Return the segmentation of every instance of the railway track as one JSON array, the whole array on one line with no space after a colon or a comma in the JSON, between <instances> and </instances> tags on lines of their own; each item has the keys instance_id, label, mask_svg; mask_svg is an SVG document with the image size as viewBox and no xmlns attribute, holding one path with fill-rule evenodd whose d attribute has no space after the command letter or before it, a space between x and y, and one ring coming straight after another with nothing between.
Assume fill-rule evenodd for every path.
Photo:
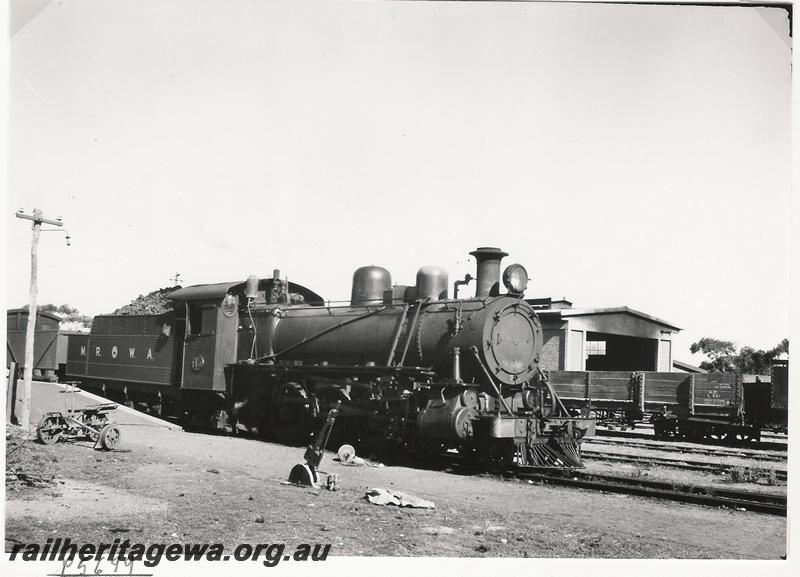
<instances>
[{"instance_id":1,"label":"railway track","mask_svg":"<svg viewBox=\"0 0 800 577\"><path fill-rule=\"evenodd\" d=\"M776 439L786 441L784 440L788 440L786 433L777 433L769 431L762 431L761 435L763 439L764 438Z\"/></svg>"},{"instance_id":2,"label":"railway track","mask_svg":"<svg viewBox=\"0 0 800 577\"><path fill-rule=\"evenodd\" d=\"M651 456L644 456L611 454L600 451L596 451L584 448L581 453L584 459L600 461L609 461L650 466L656 465L670 467L678 469L720 474L721 473L729 473L742 467L738 465L702 462ZM765 469L755 468L755 472L750 474L759 474L764 477L774 473L776 480L787 481L787 471L769 468ZM753 472L753 467L748 467Z\"/></svg>"},{"instance_id":3,"label":"railway track","mask_svg":"<svg viewBox=\"0 0 800 577\"><path fill-rule=\"evenodd\" d=\"M453 472L453 466L463 474L481 473L490 475L555 485L595 490L716 507L724 507L735 510L756 512L782 516L787 516L787 499L785 495L761 493L687 484L669 481L662 481L624 476L590 472L578 469L556 469L548 470L540 468L515 465L503 470L476 469L473 464L468 464L457 454L441 455L440 465L447 463L442 470Z\"/></svg>"},{"instance_id":4,"label":"railway track","mask_svg":"<svg viewBox=\"0 0 800 577\"><path fill-rule=\"evenodd\" d=\"M603 439L594 437L584 442L590 444L612 446L620 446L677 453L703 455L719 457L730 457L751 459L757 461L776 462L781 463L787 461L786 454L777 455L765 453L759 451L742 449L694 447L679 446L662 442L645 442L622 439Z\"/></svg>"},{"instance_id":5,"label":"railway track","mask_svg":"<svg viewBox=\"0 0 800 577\"><path fill-rule=\"evenodd\" d=\"M644 439L654 441L657 439L651 434L629 431L597 429L596 435L602 437L634 439ZM747 449L764 450L787 451L787 442L781 442L759 441L757 442L747 442Z\"/></svg>"},{"instance_id":6,"label":"railway track","mask_svg":"<svg viewBox=\"0 0 800 577\"><path fill-rule=\"evenodd\" d=\"M502 472L503 476L544 483L647 497L710 506L719 507L785 516L787 511L786 497L782 495L754 493L688 485L618 476L589 473L583 471L547 472L517 466Z\"/></svg>"}]
</instances>

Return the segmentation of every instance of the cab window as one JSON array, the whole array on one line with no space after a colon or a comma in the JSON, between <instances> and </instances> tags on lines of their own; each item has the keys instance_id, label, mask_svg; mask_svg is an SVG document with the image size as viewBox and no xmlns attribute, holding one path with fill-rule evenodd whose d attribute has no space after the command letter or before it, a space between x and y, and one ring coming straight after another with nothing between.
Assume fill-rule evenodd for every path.
<instances>
[{"instance_id":1,"label":"cab window","mask_svg":"<svg viewBox=\"0 0 800 577\"><path fill-rule=\"evenodd\" d=\"M202 328L203 308L199 303L189 304L189 332L193 335L200 335L202 332Z\"/></svg>"}]
</instances>

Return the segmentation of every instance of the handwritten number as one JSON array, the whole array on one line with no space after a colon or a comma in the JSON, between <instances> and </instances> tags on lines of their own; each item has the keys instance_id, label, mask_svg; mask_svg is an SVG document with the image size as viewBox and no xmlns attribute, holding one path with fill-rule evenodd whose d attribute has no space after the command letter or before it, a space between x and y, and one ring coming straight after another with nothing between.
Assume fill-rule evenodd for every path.
<instances>
[{"instance_id":1,"label":"handwritten number","mask_svg":"<svg viewBox=\"0 0 800 577\"><path fill-rule=\"evenodd\" d=\"M61 577L65 577L65 575L74 574L87 575L88 568L85 562L76 558L62 560ZM128 569L127 575L134 575L135 561L123 556L122 560L118 558L113 559L109 559L110 563L114 568L113 575L120 576L125 575L124 570ZM93 572L88 574L93 575L104 575L105 573L101 566L102 559L97 559ZM78 561L76 569L81 572L67 570L71 567ZM122 571L120 571L120 564L122 564Z\"/></svg>"}]
</instances>

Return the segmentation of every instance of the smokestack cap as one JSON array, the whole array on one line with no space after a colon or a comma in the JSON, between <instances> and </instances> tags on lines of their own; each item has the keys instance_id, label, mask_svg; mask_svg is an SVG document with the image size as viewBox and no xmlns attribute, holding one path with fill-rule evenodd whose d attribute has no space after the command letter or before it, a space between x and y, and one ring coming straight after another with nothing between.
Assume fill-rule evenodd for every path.
<instances>
[{"instance_id":1,"label":"smokestack cap","mask_svg":"<svg viewBox=\"0 0 800 577\"><path fill-rule=\"evenodd\" d=\"M496 247L480 247L468 254L475 257L478 261L488 258L494 258L501 259L509 255L507 253Z\"/></svg>"}]
</instances>

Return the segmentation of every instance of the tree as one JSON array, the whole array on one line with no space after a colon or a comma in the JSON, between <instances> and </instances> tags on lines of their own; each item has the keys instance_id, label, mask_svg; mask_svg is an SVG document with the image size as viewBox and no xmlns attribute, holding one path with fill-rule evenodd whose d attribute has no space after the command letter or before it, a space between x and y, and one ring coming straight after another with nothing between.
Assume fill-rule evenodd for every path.
<instances>
[{"instance_id":1,"label":"tree","mask_svg":"<svg viewBox=\"0 0 800 577\"><path fill-rule=\"evenodd\" d=\"M775 355L771 352L766 352L762 350L755 350L753 347L745 346L740 349L740 351L734 360L735 367L740 373L747 374L768 374L771 362Z\"/></svg>"},{"instance_id":2,"label":"tree","mask_svg":"<svg viewBox=\"0 0 800 577\"><path fill-rule=\"evenodd\" d=\"M743 346L737 353L733 342L706 337L691 345L690 350L693 353L701 352L707 356L710 360L700 363L700 368L714 372L738 372L744 374L769 375L772 361L783 352L788 354L789 340L784 338L774 349L766 351L748 346Z\"/></svg>"},{"instance_id":3,"label":"tree","mask_svg":"<svg viewBox=\"0 0 800 577\"><path fill-rule=\"evenodd\" d=\"M714 372L731 372L735 370L733 359L735 352L734 342L720 340L708 337L704 337L691 345L690 350L693 354L699 352L707 356L710 361L704 361L699 365L702 369Z\"/></svg>"},{"instance_id":4,"label":"tree","mask_svg":"<svg viewBox=\"0 0 800 577\"><path fill-rule=\"evenodd\" d=\"M62 328L69 330L79 330L85 328L90 328L93 317L80 314L78 309L67 304L57 306L53 304L46 304L37 307L38 313L45 312L57 313L61 318ZM28 309L27 304L23 309ZM67 325L66 328L62 325Z\"/></svg>"}]
</instances>

